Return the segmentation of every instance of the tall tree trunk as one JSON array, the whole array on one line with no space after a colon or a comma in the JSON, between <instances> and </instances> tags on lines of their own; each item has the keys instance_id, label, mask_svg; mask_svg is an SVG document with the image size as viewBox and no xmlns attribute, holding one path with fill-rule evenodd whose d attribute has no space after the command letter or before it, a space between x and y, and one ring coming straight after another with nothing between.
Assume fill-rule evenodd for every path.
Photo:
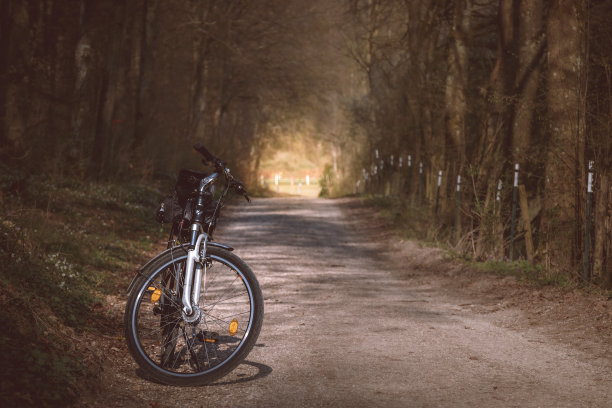
<instances>
[{"instance_id":1,"label":"tall tree trunk","mask_svg":"<svg viewBox=\"0 0 612 408\"><path fill-rule=\"evenodd\" d=\"M10 82L9 75L9 65L12 61L11 55L12 29L12 4L13 0L0 0L0 9L4 11L0 15L0 53L4 61L0 63L0 159L7 159L10 155L12 149L9 144L8 133L8 115L7 117L9 99L8 88Z\"/></svg>"},{"instance_id":2,"label":"tall tree trunk","mask_svg":"<svg viewBox=\"0 0 612 408\"><path fill-rule=\"evenodd\" d=\"M135 168L144 168L142 161L143 155L141 150L148 133L148 117L150 104L148 102L151 93L152 75L151 71L154 60L153 46L155 41L155 21L158 0L143 0L141 12L140 36L138 56L138 75L135 102L134 133L132 138L132 142L129 148L132 163Z\"/></svg>"},{"instance_id":3,"label":"tall tree trunk","mask_svg":"<svg viewBox=\"0 0 612 408\"><path fill-rule=\"evenodd\" d=\"M196 140L203 140L205 129L205 114L207 98L207 92L209 69L208 53L211 40L208 35L205 27L213 2L200 1L195 4L194 12L198 18L198 24L194 33L195 37L193 52L193 60L195 68L191 97L190 116L190 121L191 139Z\"/></svg>"},{"instance_id":4,"label":"tall tree trunk","mask_svg":"<svg viewBox=\"0 0 612 408\"><path fill-rule=\"evenodd\" d=\"M510 139L512 128L510 124L512 113L512 105L511 101L514 97L516 76L518 61L517 57L518 31L518 0L500 0L498 10L497 56L488 80L487 90L485 95L487 106L483 115L483 126L481 140L477 157L481 164L477 190L480 195L492 186L496 186L505 169L511 168L512 159L510 152L511 146Z\"/></svg>"},{"instance_id":5,"label":"tall tree trunk","mask_svg":"<svg viewBox=\"0 0 612 408\"><path fill-rule=\"evenodd\" d=\"M582 105L580 97L581 81L580 75L583 68L583 62L581 50L583 30L582 23L582 0L556 0L551 2L547 24L548 63L547 84L547 98L549 129L549 138L545 177L545 210L542 222L547 263L554 268L569 270L574 269L579 263L582 251L580 235L581 231L582 209L581 201L584 169L584 131L580 122Z\"/></svg>"},{"instance_id":6,"label":"tall tree trunk","mask_svg":"<svg viewBox=\"0 0 612 408\"><path fill-rule=\"evenodd\" d=\"M0 115L1 126L0 133L0 146L2 157L14 161L16 155L21 155L25 151L29 150L26 145L27 107L30 103L28 92L28 85L33 74L28 60L32 59L32 48L31 44L35 35L27 2L4 0L2 4L2 24L0 41L3 61L0 65L0 85ZM42 117L37 117L35 121L43 121Z\"/></svg>"},{"instance_id":7,"label":"tall tree trunk","mask_svg":"<svg viewBox=\"0 0 612 408\"><path fill-rule=\"evenodd\" d=\"M594 227L595 231L594 238L593 263L593 275L597 281L602 282L607 281L606 272L606 262L612 262L612 254L606 252L606 244L612 228L609 211L611 205L610 201L610 179L609 174L604 173L599 176L599 185L596 190L595 196Z\"/></svg>"},{"instance_id":8,"label":"tall tree trunk","mask_svg":"<svg viewBox=\"0 0 612 408\"><path fill-rule=\"evenodd\" d=\"M521 0L519 12L519 28L518 64L515 83L516 93L516 104L514 109L512 129L512 159L514 163L519 163L521 169L526 169L526 163L536 158L530 157L531 134L534 114L536 107L536 97L539 81L540 62L543 51L542 45L544 41L543 34L543 5L541 0Z\"/></svg>"},{"instance_id":9,"label":"tall tree trunk","mask_svg":"<svg viewBox=\"0 0 612 408\"><path fill-rule=\"evenodd\" d=\"M52 96L48 108L48 118L46 132L49 141L47 145L43 145L44 150L43 154L52 157L49 162L53 171L57 174L62 174L66 171L72 172L73 168L70 164L66 165L65 159L68 155L71 128L70 124L74 107L75 59L75 49L79 39L78 30L79 14L79 7L78 0L71 0L64 2L48 2L49 17L45 48L51 53L52 79L50 90ZM75 27L75 29L65 29L65 27Z\"/></svg>"},{"instance_id":10,"label":"tall tree trunk","mask_svg":"<svg viewBox=\"0 0 612 408\"><path fill-rule=\"evenodd\" d=\"M105 62L102 75L102 84L100 94L100 102L97 107L97 120L96 131L93 141L93 149L91 153L91 166L96 177L107 178L114 172L113 166L116 159L113 155L114 138L117 132L113 127L121 124L114 121L114 117L117 101L122 94L124 85L121 75L122 64L121 57L123 34L122 34L124 9L114 9L109 14L114 29L110 31L107 38L108 46L105 56Z\"/></svg>"},{"instance_id":11,"label":"tall tree trunk","mask_svg":"<svg viewBox=\"0 0 612 408\"><path fill-rule=\"evenodd\" d=\"M450 142L447 152L453 156L450 160L456 160L461 167L466 163L466 129L465 124L466 106L466 93L468 69L467 46L467 39L469 31L471 8L471 0L457 0L454 7L451 26L451 35L448 53L448 72L446 80L446 127L447 137Z\"/></svg>"}]
</instances>

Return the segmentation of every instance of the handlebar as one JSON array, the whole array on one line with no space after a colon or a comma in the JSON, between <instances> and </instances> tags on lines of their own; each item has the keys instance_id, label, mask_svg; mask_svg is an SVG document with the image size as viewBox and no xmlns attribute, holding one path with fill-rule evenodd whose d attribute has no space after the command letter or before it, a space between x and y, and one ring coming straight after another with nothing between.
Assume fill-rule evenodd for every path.
<instances>
[{"instance_id":1,"label":"handlebar","mask_svg":"<svg viewBox=\"0 0 612 408\"><path fill-rule=\"evenodd\" d=\"M206 147L199 143L196 143L193 147L197 152L204 156L203 162L206 164L211 163L215 168L216 172L223 174L226 178L228 185L228 187L233 189L237 193L245 197L245 198L249 203L251 201L247 194L246 188L242 182L233 176L230 172L229 168L227 168L226 163L221 160L212 154Z\"/></svg>"},{"instance_id":2,"label":"handlebar","mask_svg":"<svg viewBox=\"0 0 612 408\"><path fill-rule=\"evenodd\" d=\"M199 143L196 143L193 147L197 152L201 154L204 158L204 164L212 163L215 168L218 172L223 172L225 168L225 163L221 160L212 154L206 147Z\"/></svg>"},{"instance_id":3,"label":"handlebar","mask_svg":"<svg viewBox=\"0 0 612 408\"><path fill-rule=\"evenodd\" d=\"M196 143L193 147L195 150L204 156L209 160L211 161L214 160L215 157L210 153L206 147L199 143Z\"/></svg>"}]
</instances>

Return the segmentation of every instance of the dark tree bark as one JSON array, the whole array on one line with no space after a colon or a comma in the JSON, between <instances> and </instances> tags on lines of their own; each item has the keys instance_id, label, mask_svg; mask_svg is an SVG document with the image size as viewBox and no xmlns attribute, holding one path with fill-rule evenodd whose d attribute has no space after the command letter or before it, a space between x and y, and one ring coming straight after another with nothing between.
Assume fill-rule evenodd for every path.
<instances>
[{"instance_id":1,"label":"dark tree bark","mask_svg":"<svg viewBox=\"0 0 612 408\"><path fill-rule=\"evenodd\" d=\"M551 3L547 23L548 52L547 93L549 136L546 168L545 199L545 210L543 220L543 229L545 236L543 243L546 263L557 269L572 269L578 265L581 260L582 204L585 168L584 163L584 130L579 113L581 106L581 73L583 69L581 48L583 31L582 16L582 0L563 1L557 0Z\"/></svg>"}]
</instances>

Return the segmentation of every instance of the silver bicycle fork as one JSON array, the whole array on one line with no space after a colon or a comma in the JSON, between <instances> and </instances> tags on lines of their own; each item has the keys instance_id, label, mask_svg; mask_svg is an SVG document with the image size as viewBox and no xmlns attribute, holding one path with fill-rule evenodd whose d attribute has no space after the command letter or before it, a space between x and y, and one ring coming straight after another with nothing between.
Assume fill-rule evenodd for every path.
<instances>
[{"instance_id":1,"label":"silver bicycle fork","mask_svg":"<svg viewBox=\"0 0 612 408\"><path fill-rule=\"evenodd\" d=\"M201 287L202 283L202 270L206 268L205 258L206 254L208 239L208 234L204 233L200 233L195 244L194 248L188 251L186 263L182 301L183 306L182 315L183 319L187 322L197 322L201 316L201 312L198 307Z\"/></svg>"}]
</instances>

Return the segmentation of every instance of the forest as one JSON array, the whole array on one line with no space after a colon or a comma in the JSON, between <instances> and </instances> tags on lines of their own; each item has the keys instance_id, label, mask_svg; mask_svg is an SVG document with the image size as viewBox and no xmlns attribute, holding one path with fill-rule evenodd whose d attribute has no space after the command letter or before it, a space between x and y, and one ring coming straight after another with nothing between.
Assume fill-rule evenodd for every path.
<instances>
[{"instance_id":1,"label":"forest","mask_svg":"<svg viewBox=\"0 0 612 408\"><path fill-rule=\"evenodd\" d=\"M473 262L497 262L540 274L546 282L568 282L594 292L612 288L612 0L0 0L0 259L3 264L0 281L1 365L0 398L20 406L61 406L76 401L80 388L93 387L105 360L95 344L103 333L116 333L121 322L109 322L105 299L124 290L130 272L149 253L160 230L151 217L164 187L181 169L201 166L191 146L198 141L229 162L232 171L257 195L274 195L264 188L275 171L319 177L320 196L331 198L353 196L384 209L409 237L436 243Z\"/></svg>"},{"instance_id":2,"label":"forest","mask_svg":"<svg viewBox=\"0 0 612 408\"><path fill-rule=\"evenodd\" d=\"M304 155L328 162L326 187L331 196L355 193L402 197L428 214L435 210L436 222L457 234L453 243L477 259L507 257L515 246L513 230L517 228L517 253L549 269L608 287L612 284L612 162L612 27L612 2L608 0L356 0L332 1L97 0L1 0L0 43L0 154L2 158L3 196L20 195L32 178L44 177L52 183L67 179L91 181L147 180L197 161L189 146L199 140L221 156L231 158L237 173L251 185L257 185L261 160L276 150L302 146ZM522 208L516 228L510 221L514 168L519 165ZM463 178L460 201L454 196L458 175Z\"/></svg>"}]
</instances>

